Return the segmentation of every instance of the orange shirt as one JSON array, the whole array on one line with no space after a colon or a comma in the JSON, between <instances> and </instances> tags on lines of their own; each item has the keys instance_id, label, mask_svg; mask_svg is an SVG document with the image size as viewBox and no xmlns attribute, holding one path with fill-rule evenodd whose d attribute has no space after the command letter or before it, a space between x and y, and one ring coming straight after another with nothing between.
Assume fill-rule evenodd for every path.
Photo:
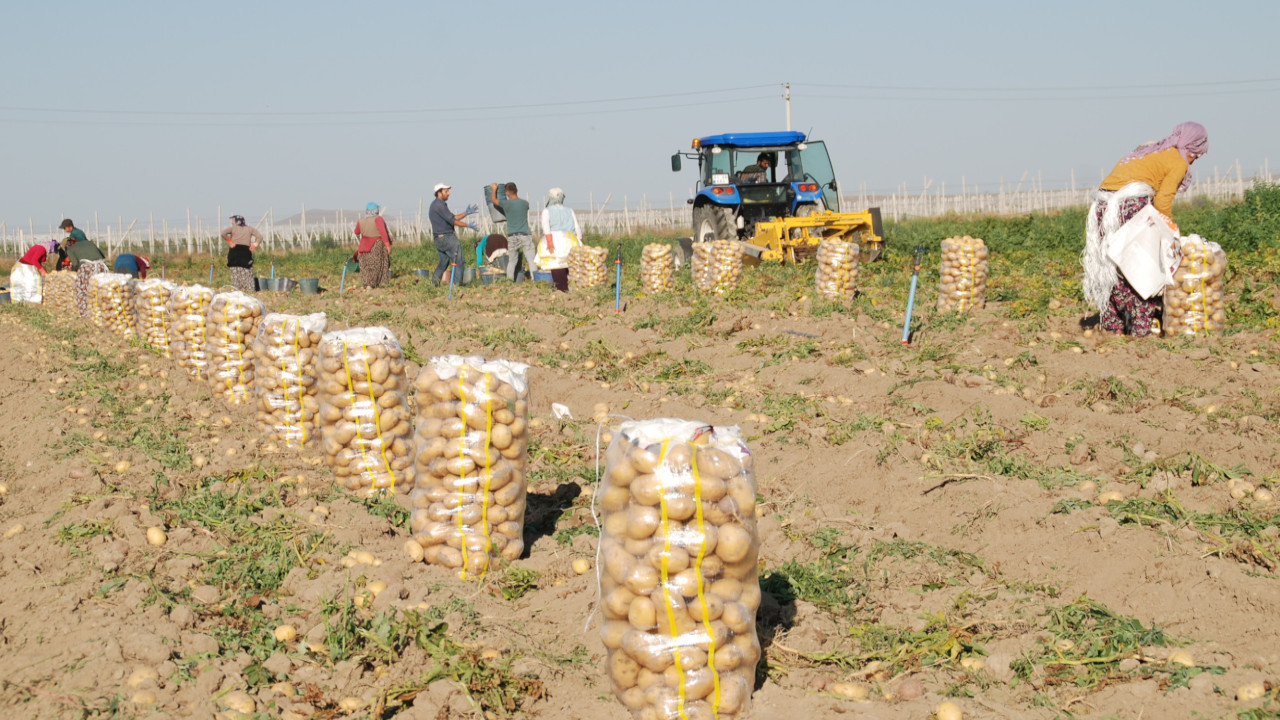
<instances>
[{"instance_id":1,"label":"orange shirt","mask_svg":"<svg viewBox=\"0 0 1280 720\"><path fill-rule=\"evenodd\" d=\"M1172 220L1172 201L1189 168L1186 162L1177 148L1168 148L1127 162L1118 163L1110 174L1102 181L1101 189L1115 191L1132 182L1142 182L1151 186L1156 192L1153 203L1156 209Z\"/></svg>"}]
</instances>

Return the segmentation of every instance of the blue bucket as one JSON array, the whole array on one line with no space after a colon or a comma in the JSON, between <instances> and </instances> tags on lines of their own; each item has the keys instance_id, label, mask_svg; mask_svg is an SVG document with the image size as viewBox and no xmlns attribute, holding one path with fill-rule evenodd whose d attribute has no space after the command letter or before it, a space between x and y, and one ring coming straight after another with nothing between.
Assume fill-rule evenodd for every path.
<instances>
[{"instance_id":1,"label":"blue bucket","mask_svg":"<svg viewBox=\"0 0 1280 720\"><path fill-rule=\"evenodd\" d=\"M553 278L551 272L537 271L533 271L533 277L534 281L539 282L553 283Z\"/></svg>"},{"instance_id":2,"label":"blue bucket","mask_svg":"<svg viewBox=\"0 0 1280 720\"><path fill-rule=\"evenodd\" d=\"M314 295L319 294L319 282L318 278L302 278L298 280L298 284L300 291L304 294Z\"/></svg>"}]
</instances>

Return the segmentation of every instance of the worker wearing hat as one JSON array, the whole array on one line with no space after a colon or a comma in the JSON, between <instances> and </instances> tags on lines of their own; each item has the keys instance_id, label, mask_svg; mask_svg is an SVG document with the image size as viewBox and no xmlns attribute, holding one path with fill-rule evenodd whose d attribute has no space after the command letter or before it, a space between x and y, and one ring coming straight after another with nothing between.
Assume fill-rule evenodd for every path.
<instances>
[{"instance_id":1,"label":"worker wearing hat","mask_svg":"<svg viewBox=\"0 0 1280 720\"><path fill-rule=\"evenodd\" d=\"M440 260L432 279L436 284L449 279L452 268L457 267L457 273L452 280L458 284L463 284L463 276L462 272L465 267L461 245L455 231L455 227L465 227L473 230L477 229L475 225L466 221L466 217L477 212L479 207L474 204L468 206L462 214L453 214L448 207L447 202L450 196L451 186L440 182L434 186L435 200L430 204L429 217L434 244L439 254Z\"/></svg>"}]
</instances>

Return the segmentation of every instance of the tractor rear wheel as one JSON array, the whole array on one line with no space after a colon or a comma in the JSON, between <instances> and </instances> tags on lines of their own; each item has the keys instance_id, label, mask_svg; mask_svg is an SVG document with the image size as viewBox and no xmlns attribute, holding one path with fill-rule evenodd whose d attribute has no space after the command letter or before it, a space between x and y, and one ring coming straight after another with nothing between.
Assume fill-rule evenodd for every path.
<instances>
[{"instance_id":1,"label":"tractor rear wheel","mask_svg":"<svg viewBox=\"0 0 1280 720\"><path fill-rule=\"evenodd\" d=\"M737 239L736 225L732 208L714 205L704 205L694 208L693 214L694 236L694 242L704 242L713 241L718 239L733 240Z\"/></svg>"},{"instance_id":2,"label":"tractor rear wheel","mask_svg":"<svg viewBox=\"0 0 1280 720\"><path fill-rule=\"evenodd\" d=\"M795 209L794 217L808 217L825 211L824 205L821 202L817 203L806 203L797 205ZM798 240L804 235L800 229L793 229L790 236L792 240Z\"/></svg>"}]
</instances>

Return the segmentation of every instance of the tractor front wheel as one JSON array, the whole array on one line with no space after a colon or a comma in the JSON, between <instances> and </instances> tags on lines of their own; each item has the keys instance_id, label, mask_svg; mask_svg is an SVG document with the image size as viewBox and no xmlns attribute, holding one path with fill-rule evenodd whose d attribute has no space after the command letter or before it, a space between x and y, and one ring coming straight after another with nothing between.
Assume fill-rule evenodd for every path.
<instances>
[{"instance_id":1,"label":"tractor front wheel","mask_svg":"<svg viewBox=\"0 0 1280 720\"><path fill-rule=\"evenodd\" d=\"M693 214L694 236L694 242L707 242L719 239L732 240L737 239L737 234L733 209L715 205L703 205L694 208Z\"/></svg>"}]
</instances>

